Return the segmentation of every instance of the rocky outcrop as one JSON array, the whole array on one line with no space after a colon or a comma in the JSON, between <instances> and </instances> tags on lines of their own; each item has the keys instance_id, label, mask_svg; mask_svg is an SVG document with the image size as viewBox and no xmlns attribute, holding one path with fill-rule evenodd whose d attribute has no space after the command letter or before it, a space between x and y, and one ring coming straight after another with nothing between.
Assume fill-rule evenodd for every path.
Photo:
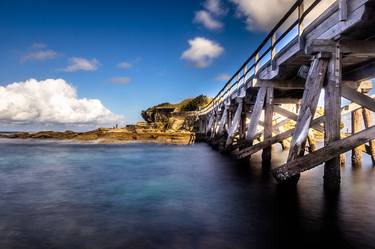
<instances>
[{"instance_id":1,"label":"rocky outcrop","mask_svg":"<svg viewBox=\"0 0 375 249\"><path fill-rule=\"evenodd\" d=\"M150 108L142 112L142 116L146 122L139 122L133 125L128 125L123 128L102 128L86 132L79 132L67 131L63 132L51 131L42 131L33 133L23 132L8 134L0 134L0 138L15 139L41 139L70 140L80 142L113 143L146 142L169 144L189 144L195 142L195 134L193 130L195 119L194 112L208 104L211 99L202 95L195 98L186 99L177 104L164 103Z\"/></svg>"},{"instance_id":2,"label":"rocky outcrop","mask_svg":"<svg viewBox=\"0 0 375 249\"><path fill-rule=\"evenodd\" d=\"M141 115L145 121L149 124L155 125L158 129L165 130L170 130L174 131L183 130L192 131L195 119L193 113L207 105L211 100L208 96L201 95L195 98L189 98L182 101L176 104L164 103L151 107L146 110L142 111Z\"/></svg>"}]
</instances>

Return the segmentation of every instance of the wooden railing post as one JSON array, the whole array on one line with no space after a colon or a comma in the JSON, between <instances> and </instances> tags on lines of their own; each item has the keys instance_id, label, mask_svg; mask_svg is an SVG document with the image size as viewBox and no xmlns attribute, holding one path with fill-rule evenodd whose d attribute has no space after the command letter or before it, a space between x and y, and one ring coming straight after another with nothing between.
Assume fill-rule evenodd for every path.
<instances>
[{"instance_id":1,"label":"wooden railing post","mask_svg":"<svg viewBox=\"0 0 375 249\"><path fill-rule=\"evenodd\" d=\"M300 48L304 49L304 44L302 36L302 34L304 30L304 25L302 17L304 12L304 1L302 1L299 6L298 9L298 39L300 46Z\"/></svg>"},{"instance_id":2,"label":"wooden railing post","mask_svg":"<svg viewBox=\"0 0 375 249\"><path fill-rule=\"evenodd\" d=\"M272 45L271 60L271 64L272 70L276 70L277 66L275 59L276 59L276 42L277 36L276 38L276 34L275 32L272 36L272 43L271 47Z\"/></svg>"},{"instance_id":3,"label":"wooden railing post","mask_svg":"<svg viewBox=\"0 0 375 249\"><path fill-rule=\"evenodd\" d=\"M339 2L339 20L342 21L346 21L348 17L348 11L347 0L338 0Z\"/></svg>"},{"instance_id":4,"label":"wooden railing post","mask_svg":"<svg viewBox=\"0 0 375 249\"><path fill-rule=\"evenodd\" d=\"M238 73L237 76L237 82L236 83L237 91L239 91L240 79L240 73Z\"/></svg>"},{"instance_id":5,"label":"wooden railing post","mask_svg":"<svg viewBox=\"0 0 375 249\"><path fill-rule=\"evenodd\" d=\"M254 70L253 85L251 86L255 86L257 84L258 78L257 80L258 74L257 76L259 69L259 51L255 56L254 63L255 65Z\"/></svg>"},{"instance_id":6,"label":"wooden railing post","mask_svg":"<svg viewBox=\"0 0 375 249\"><path fill-rule=\"evenodd\" d=\"M246 90L246 85L245 84L247 83L248 75L247 77L248 69L246 64L243 70L244 78L243 76L244 80L244 86Z\"/></svg>"}]
</instances>

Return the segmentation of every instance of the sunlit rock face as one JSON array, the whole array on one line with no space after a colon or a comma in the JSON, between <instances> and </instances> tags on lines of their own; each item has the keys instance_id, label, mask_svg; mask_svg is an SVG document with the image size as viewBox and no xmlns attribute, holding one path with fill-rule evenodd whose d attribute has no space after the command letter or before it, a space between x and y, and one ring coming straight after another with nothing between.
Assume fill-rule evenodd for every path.
<instances>
[{"instance_id":1,"label":"sunlit rock face","mask_svg":"<svg viewBox=\"0 0 375 249\"><path fill-rule=\"evenodd\" d=\"M142 116L145 121L150 124L156 125L159 129L168 130L192 130L194 123L193 117L190 116L189 113L198 110L203 107L209 103L211 99L208 97L202 95L195 98L189 98L182 101L176 104L164 103L151 107L146 110L142 111Z\"/></svg>"}]
</instances>

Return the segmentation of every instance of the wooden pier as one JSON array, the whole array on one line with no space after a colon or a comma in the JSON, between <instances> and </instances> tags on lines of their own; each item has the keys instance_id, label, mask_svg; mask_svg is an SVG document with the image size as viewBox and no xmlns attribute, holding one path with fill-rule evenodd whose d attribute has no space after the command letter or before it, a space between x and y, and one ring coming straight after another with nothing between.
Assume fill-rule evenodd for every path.
<instances>
[{"instance_id":1,"label":"wooden pier","mask_svg":"<svg viewBox=\"0 0 375 249\"><path fill-rule=\"evenodd\" d=\"M372 88L371 78L375 77L375 0L326 0L308 1L298 0L245 62L218 93L208 106L197 113L197 125L201 134L205 136L206 140L216 148L226 151L238 159L248 159L255 153L262 150L263 168L270 164L273 144L281 143L283 149L290 149L286 163L271 169L276 180L281 183L296 183L301 173L324 163L324 182L326 187L337 189L340 184L340 155L352 149L352 165L356 167L360 166L362 153L368 153L375 164L375 128L372 118L375 107L375 100L369 95ZM343 134L341 116L351 114L351 134ZM324 134L324 144L318 148L313 133ZM317 111L320 97L324 91L324 108ZM343 98L350 102L344 106L342 102ZM286 124L292 124L291 128L286 130Z\"/></svg>"}]
</instances>

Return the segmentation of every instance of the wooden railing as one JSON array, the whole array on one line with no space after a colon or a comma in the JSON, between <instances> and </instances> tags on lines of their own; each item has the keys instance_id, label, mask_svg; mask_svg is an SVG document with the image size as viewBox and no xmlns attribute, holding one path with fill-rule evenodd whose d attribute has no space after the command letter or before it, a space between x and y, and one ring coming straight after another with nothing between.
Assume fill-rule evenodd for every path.
<instances>
[{"instance_id":1,"label":"wooden railing","mask_svg":"<svg viewBox=\"0 0 375 249\"><path fill-rule=\"evenodd\" d=\"M253 87L257 80L259 71L263 66L271 64L273 70L276 69L276 60L278 52L289 44L293 40L298 37L299 45L303 42L301 38L303 32L307 25L303 23L307 15L320 3L329 0L315 0L305 9L305 0L297 0L286 14L281 19L267 35L258 47L251 55L241 66L227 82L224 86L208 105L198 112L198 115L203 115L215 108L234 93L238 91L242 87ZM277 33L283 29L285 29L278 37Z\"/></svg>"}]
</instances>

